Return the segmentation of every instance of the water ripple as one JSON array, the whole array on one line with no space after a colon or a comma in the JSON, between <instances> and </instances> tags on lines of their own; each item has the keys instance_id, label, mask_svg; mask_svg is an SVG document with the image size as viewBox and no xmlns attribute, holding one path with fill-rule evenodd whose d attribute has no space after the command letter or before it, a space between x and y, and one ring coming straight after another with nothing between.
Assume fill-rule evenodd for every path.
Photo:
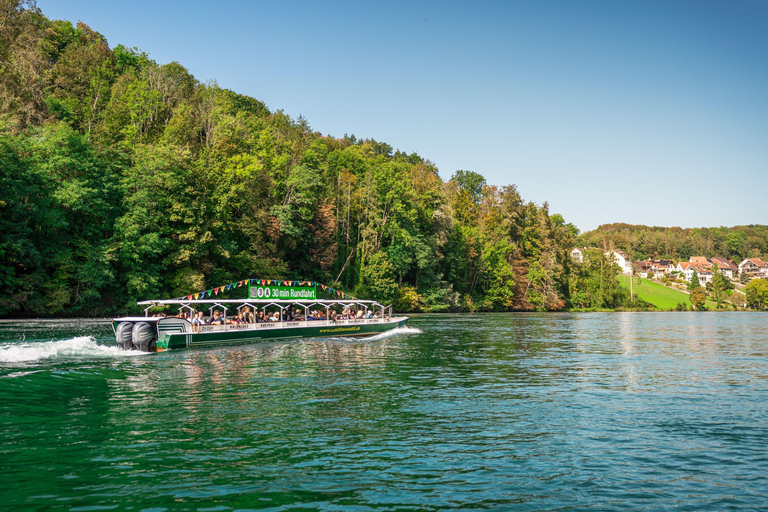
<instances>
[{"instance_id":1,"label":"water ripple","mask_svg":"<svg viewBox=\"0 0 768 512\"><path fill-rule=\"evenodd\" d=\"M0 350L37 356L0 360L0 386L1 471L0 500L12 509L132 510L436 510L714 510L766 508L768 468L768 375L766 314L607 314L425 315L412 319L410 330L366 340L327 339L172 352L145 357L116 357L110 333L102 324L83 336L81 322L67 332L66 325L27 325L25 342L6 325Z\"/></svg>"}]
</instances>

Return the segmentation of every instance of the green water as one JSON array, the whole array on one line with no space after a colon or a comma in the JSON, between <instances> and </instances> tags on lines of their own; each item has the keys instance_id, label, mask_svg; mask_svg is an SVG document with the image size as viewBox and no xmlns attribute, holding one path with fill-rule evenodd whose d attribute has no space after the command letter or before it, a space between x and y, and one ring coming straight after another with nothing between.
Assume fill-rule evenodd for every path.
<instances>
[{"instance_id":1,"label":"green water","mask_svg":"<svg viewBox=\"0 0 768 512\"><path fill-rule=\"evenodd\" d=\"M0 510L136 511L335 510L691 510L766 509L768 503L768 315L737 313L597 313L571 314L428 315L413 317L406 332L367 340L316 340L141 355L120 353L107 323L88 321L0 321Z\"/></svg>"}]
</instances>

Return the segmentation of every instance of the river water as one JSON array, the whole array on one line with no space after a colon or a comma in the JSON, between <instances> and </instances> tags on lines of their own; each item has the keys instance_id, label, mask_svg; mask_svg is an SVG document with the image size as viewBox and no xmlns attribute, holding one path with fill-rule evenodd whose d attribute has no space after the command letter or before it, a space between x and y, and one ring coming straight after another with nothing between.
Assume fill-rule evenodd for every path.
<instances>
[{"instance_id":1,"label":"river water","mask_svg":"<svg viewBox=\"0 0 768 512\"><path fill-rule=\"evenodd\" d=\"M367 340L322 339L141 355L118 351L109 324L103 321L0 321L0 510L135 511L320 510L324 511L465 510L743 510L768 508L768 313L568 313L554 314L425 315L413 317L405 330Z\"/></svg>"}]
</instances>

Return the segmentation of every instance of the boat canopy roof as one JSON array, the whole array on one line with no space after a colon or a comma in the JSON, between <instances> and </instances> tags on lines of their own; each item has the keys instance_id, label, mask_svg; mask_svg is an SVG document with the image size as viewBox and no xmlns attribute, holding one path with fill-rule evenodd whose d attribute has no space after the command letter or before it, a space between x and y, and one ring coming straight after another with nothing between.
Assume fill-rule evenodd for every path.
<instances>
[{"instance_id":1,"label":"boat canopy roof","mask_svg":"<svg viewBox=\"0 0 768 512\"><path fill-rule=\"evenodd\" d=\"M336 305L359 304L370 305L386 307L376 301L371 300L349 299L336 299L332 300L328 299L249 299L244 299L172 299L150 300L137 302L138 305L149 306L206 304L215 305L228 303L249 305L262 304L267 305L271 304L282 305Z\"/></svg>"}]
</instances>

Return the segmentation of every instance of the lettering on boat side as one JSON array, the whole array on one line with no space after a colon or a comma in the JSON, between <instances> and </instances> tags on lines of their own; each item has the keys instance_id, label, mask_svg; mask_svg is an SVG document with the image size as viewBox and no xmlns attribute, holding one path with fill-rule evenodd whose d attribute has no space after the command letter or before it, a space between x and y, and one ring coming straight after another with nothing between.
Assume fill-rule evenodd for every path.
<instances>
[{"instance_id":1,"label":"lettering on boat side","mask_svg":"<svg viewBox=\"0 0 768 512\"><path fill-rule=\"evenodd\" d=\"M329 329L320 329L319 332L321 333L325 333L348 332L355 332L360 330L360 327L335 327L337 328Z\"/></svg>"}]
</instances>

